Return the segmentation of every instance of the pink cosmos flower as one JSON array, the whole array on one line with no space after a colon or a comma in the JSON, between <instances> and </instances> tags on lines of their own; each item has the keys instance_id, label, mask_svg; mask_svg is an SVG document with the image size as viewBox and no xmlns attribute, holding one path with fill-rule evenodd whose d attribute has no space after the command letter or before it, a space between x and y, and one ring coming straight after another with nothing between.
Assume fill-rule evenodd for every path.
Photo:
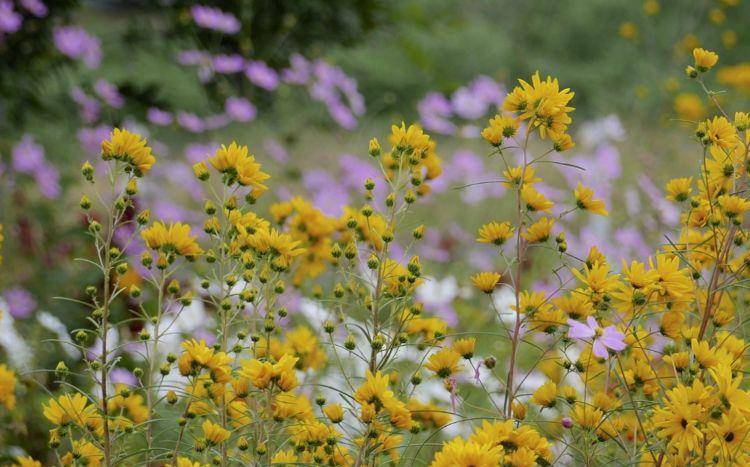
<instances>
[{"instance_id":1,"label":"pink cosmos flower","mask_svg":"<svg viewBox=\"0 0 750 467\"><path fill-rule=\"evenodd\" d=\"M593 353L600 358L607 358L609 355L608 349L617 352L624 350L627 346L624 341L624 334L620 332L612 325L601 328L595 318L588 316L586 325L575 320L569 319L567 324L571 327L567 335L571 338L582 340L592 339L593 343Z\"/></svg>"}]
</instances>

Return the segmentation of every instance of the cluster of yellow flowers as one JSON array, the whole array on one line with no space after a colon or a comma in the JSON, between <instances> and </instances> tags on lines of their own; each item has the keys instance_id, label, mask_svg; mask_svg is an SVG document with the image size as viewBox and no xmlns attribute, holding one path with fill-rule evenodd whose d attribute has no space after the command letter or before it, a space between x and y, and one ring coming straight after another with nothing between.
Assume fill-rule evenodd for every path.
<instances>
[{"instance_id":1,"label":"cluster of yellow flowers","mask_svg":"<svg viewBox=\"0 0 750 467\"><path fill-rule=\"evenodd\" d=\"M750 115L738 111L731 119L708 92L721 115L696 123L695 140L703 152L697 179L677 177L666 184L667 199L683 206L679 238L670 239L647 260L623 262L618 272L594 245L583 259L569 254L564 232L554 232L564 218L580 212L608 216L606 203L579 182L566 206L559 208L541 191L541 163L556 163L553 155L575 146L570 134L572 91L537 73L513 89L482 134L503 166L501 182L513 197L515 218L489 221L478 229L477 241L496 248L500 269L475 273L470 281L491 300L489 312L496 315L500 333L452 334L445 320L425 315L414 291L425 280L420 258L410 253L426 229L409 222L412 207L442 170L435 143L418 125L392 126L387 151L373 138L368 152L382 170L382 180L365 179L363 204L346 208L341 218L330 217L301 197L270 205L268 220L252 209L267 189L268 176L246 147L233 142L193 167L196 177L208 186L202 237L192 234L189 224L151 221L149 211L134 212L139 180L156 162L144 138L119 128L101 145L112 196L97 195L104 216L87 215L103 286L86 288L92 328L75 331L76 345L83 351L96 338L96 351L81 367L94 391L86 392L71 384L43 405L43 414L52 425L49 442L62 465L140 464L177 466L302 464L311 465L381 465L412 461L437 436L455 423L464 433L433 447L431 466L522 466L616 462L649 465L738 464L750 460L750 392L742 387L746 344L737 310L749 300L742 284L750 275L744 214L750 207L746 194ZM135 371L136 386L112 385L110 374L119 359L109 339L114 301L129 293L144 361ZM163 350L175 315L199 301L212 312L212 339L184 336L178 353ZM137 272L151 288L151 300L141 300L141 289L122 279L136 268L113 240L114 231L131 224L146 246ZM558 263L549 268L560 281L554 294L530 289L528 264L531 258ZM289 284L316 300L315 318L292 316L281 298ZM716 53L697 48L686 74L707 89L702 77L719 62ZM0 404L11 410L15 403L15 374L0 364ZM487 336L504 336L502 359L477 357ZM424 397L423 371L445 397ZM62 362L54 371L62 382L76 376ZM94 166L87 162L81 171L87 181L94 182ZM501 306L495 295L507 292L513 297L509 306ZM532 155L532 136L546 147L541 154ZM79 205L88 213L94 204L84 195ZM393 242L398 238L404 254L394 255ZM373 192L378 183L386 190L381 200ZM41 465L24 456L18 465ZM511 164L509 150L523 157ZM544 376L529 388L535 374Z\"/></svg>"}]
</instances>

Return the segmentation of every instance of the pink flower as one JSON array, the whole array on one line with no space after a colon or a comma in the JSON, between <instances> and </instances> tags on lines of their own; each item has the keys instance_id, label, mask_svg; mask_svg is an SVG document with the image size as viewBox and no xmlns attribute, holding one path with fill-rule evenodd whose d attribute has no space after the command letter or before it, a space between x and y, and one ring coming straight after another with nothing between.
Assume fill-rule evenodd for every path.
<instances>
[{"instance_id":1,"label":"pink flower","mask_svg":"<svg viewBox=\"0 0 750 467\"><path fill-rule=\"evenodd\" d=\"M606 358L610 355L608 349L617 352L624 350L627 346L624 342L624 334L620 332L612 325L606 327L602 329L594 317L588 316L586 325L575 320L569 319L567 324L571 327L567 335L571 338L582 340L592 339L593 343L593 353L600 358Z\"/></svg>"}]
</instances>

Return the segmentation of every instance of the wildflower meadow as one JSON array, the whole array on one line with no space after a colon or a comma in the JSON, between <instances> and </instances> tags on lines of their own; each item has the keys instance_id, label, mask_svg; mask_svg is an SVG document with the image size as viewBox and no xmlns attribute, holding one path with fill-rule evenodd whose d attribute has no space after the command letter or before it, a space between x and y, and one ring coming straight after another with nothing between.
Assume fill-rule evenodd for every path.
<instances>
[{"instance_id":1,"label":"wildflower meadow","mask_svg":"<svg viewBox=\"0 0 750 467\"><path fill-rule=\"evenodd\" d=\"M750 48L746 43L750 11L742 0L685 3L664 1L498 2L191 1L127 2L0 0L0 466L272 466L276 465L481 467L745 465L750 461L750 380L745 382L750 278L748 171L750 167Z\"/></svg>"}]
</instances>

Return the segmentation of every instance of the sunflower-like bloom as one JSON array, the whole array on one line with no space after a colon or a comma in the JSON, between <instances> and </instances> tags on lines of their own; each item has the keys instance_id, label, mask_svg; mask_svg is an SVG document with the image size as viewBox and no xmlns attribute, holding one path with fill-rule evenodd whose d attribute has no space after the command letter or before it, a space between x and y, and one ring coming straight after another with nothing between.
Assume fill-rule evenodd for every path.
<instances>
[{"instance_id":1,"label":"sunflower-like bloom","mask_svg":"<svg viewBox=\"0 0 750 467\"><path fill-rule=\"evenodd\" d=\"M394 148L411 152L422 153L426 151L430 148L430 137L425 133L419 125L409 125L408 129L403 121L400 126L392 125L391 130L391 134L389 137L389 141Z\"/></svg>"},{"instance_id":2,"label":"sunflower-like bloom","mask_svg":"<svg viewBox=\"0 0 750 467\"><path fill-rule=\"evenodd\" d=\"M521 197L526 207L529 211L536 212L538 211L549 212L554 205L554 203L548 200L543 194L539 192L531 185L524 185L521 190Z\"/></svg>"},{"instance_id":3,"label":"sunflower-like bloom","mask_svg":"<svg viewBox=\"0 0 750 467\"><path fill-rule=\"evenodd\" d=\"M500 246L504 244L508 239L512 237L514 233L514 229L510 223L506 221L501 223L497 222L491 222L482 226L478 232L477 242L482 243L491 243Z\"/></svg>"},{"instance_id":4,"label":"sunflower-like bloom","mask_svg":"<svg viewBox=\"0 0 750 467\"><path fill-rule=\"evenodd\" d=\"M444 348L430 356L425 367L428 370L433 372L438 376L442 378L446 378L459 371L461 367L458 363L462 355L452 348Z\"/></svg>"},{"instance_id":5,"label":"sunflower-like bloom","mask_svg":"<svg viewBox=\"0 0 750 467\"><path fill-rule=\"evenodd\" d=\"M501 279L501 274L494 272L481 272L474 275L471 279L474 286L483 292L489 294L493 291L495 287Z\"/></svg>"},{"instance_id":6,"label":"sunflower-like bloom","mask_svg":"<svg viewBox=\"0 0 750 467\"><path fill-rule=\"evenodd\" d=\"M503 455L503 447L500 445L480 444L468 441L465 441L461 438L457 438L445 443L442 448L436 455L429 467L494 467L500 465Z\"/></svg>"},{"instance_id":7,"label":"sunflower-like bloom","mask_svg":"<svg viewBox=\"0 0 750 467\"><path fill-rule=\"evenodd\" d=\"M259 389L265 389L269 387L271 383L275 383L282 391L290 391L298 385L295 369L297 363L299 359L291 355L284 354L277 363L273 364L271 362L254 359L244 362L240 374L245 377L247 377L254 386Z\"/></svg>"},{"instance_id":8,"label":"sunflower-like bloom","mask_svg":"<svg viewBox=\"0 0 750 467\"><path fill-rule=\"evenodd\" d=\"M243 186L250 186L252 189L250 194L253 198L257 198L267 190L267 186L262 183L271 176L261 170L261 166L255 159L254 155L249 155L247 146L240 146L234 141L228 146L222 145L216 152L214 156L208 159L209 163L218 171L226 175L226 183L231 185L235 182Z\"/></svg>"},{"instance_id":9,"label":"sunflower-like bloom","mask_svg":"<svg viewBox=\"0 0 750 467\"><path fill-rule=\"evenodd\" d=\"M606 217L608 214L605 203L602 199L594 199L594 191L587 187L583 186L581 182L579 182L574 192L577 207L581 209L589 211L595 214L598 214Z\"/></svg>"},{"instance_id":10,"label":"sunflower-like bloom","mask_svg":"<svg viewBox=\"0 0 750 467\"><path fill-rule=\"evenodd\" d=\"M152 155L151 148L147 145L147 141L138 134L132 133L127 130L116 128L111 132L109 140L105 140L101 142L102 158L106 160L113 159L119 160L128 163L136 176L141 176L148 172L156 161L155 157Z\"/></svg>"},{"instance_id":11,"label":"sunflower-like bloom","mask_svg":"<svg viewBox=\"0 0 750 467\"><path fill-rule=\"evenodd\" d=\"M519 127L519 120L509 115L504 114L502 115L498 114L489 120L489 126L483 129L480 135L491 144L498 147L502 142L503 138L510 138L515 135Z\"/></svg>"},{"instance_id":12,"label":"sunflower-like bloom","mask_svg":"<svg viewBox=\"0 0 750 467\"><path fill-rule=\"evenodd\" d=\"M692 191L692 177L690 178L676 178L669 181L666 186L667 199L677 202L684 202L689 198Z\"/></svg>"},{"instance_id":13,"label":"sunflower-like bloom","mask_svg":"<svg viewBox=\"0 0 750 467\"><path fill-rule=\"evenodd\" d=\"M230 432L218 424L214 423L209 420L205 420L201 426L204 436L209 445L217 445L221 444L227 440L230 436Z\"/></svg>"},{"instance_id":14,"label":"sunflower-like bloom","mask_svg":"<svg viewBox=\"0 0 750 467\"><path fill-rule=\"evenodd\" d=\"M89 403L88 399L80 393L73 394L75 395L65 394L60 396L56 399L50 399L47 404L43 404L43 413L46 418L55 425L64 426L75 424L81 427L91 426L97 417L95 405Z\"/></svg>"},{"instance_id":15,"label":"sunflower-like bloom","mask_svg":"<svg viewBox=\"0 0 750 467\"><path fill-rule=\"evenodd\" d=\"M520 235L530 243L542 243L548 240L555 222L553 218L542 217L533 224L528 227L525 232Z\"/></svg>"},{"instance_id":16,"label":"sunflower-like bloom","mask_svg":"<svg viewBox=\"0 0 750 467\"><path fill-rule=\"evenodd\" d=\"M190 235L190 229L189 225L179 222L167 225L160 221L155 221L150 227L141 232L141 234L148 248L167 253L176 253L190 259L194 258L203 252L196 242L196 237Z\"/></svg>"}]
</instances>

